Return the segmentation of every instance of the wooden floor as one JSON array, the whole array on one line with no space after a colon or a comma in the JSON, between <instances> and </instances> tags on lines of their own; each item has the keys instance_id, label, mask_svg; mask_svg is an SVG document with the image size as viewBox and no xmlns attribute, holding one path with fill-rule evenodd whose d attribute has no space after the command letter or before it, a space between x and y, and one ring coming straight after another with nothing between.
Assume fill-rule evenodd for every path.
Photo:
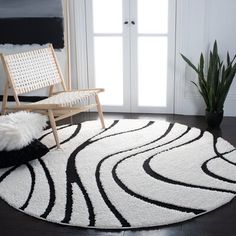
<instances>
[{"instance_id":1,"label":"wooden floor","mask_svg":"<svg viewBox=\"0 0 236 236\"><path fill-rule=\"evenodd\" d=\"M82 236L86 235L91 236L114 236L118 235L129 236L205 236L236 236L236 197L233 201L222 207L212 212L189 221L173 225L172 226L155 228L144 230L109 231L96 230L76 228L76 227L63 226L43 221L24 214L10 207L0 199L0 236L78 236ZM161 115L127 114L117 114L107 113L104 118L115 119L131 119L164 120L171 122L178 122L193 127L197 127L204 130L207 130L204 117L185 116L175 115ZM221 136L235 146L236 146L236 118L224 118L221 129L215 130L209 130L215 134ZM64 121L64 123L72 122L77 123L86 120L98 119L96 113L85 113L77 116L70 120Z\"/></svg>"}]
</instances>

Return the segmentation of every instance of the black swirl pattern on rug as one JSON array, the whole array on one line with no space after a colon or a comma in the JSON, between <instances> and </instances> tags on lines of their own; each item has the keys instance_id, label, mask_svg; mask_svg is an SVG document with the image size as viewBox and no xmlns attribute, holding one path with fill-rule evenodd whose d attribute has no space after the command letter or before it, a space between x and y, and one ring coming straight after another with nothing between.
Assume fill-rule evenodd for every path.
<instances>
[{"instance_id":1,"label":"black swirl pattern on rug","mask_svg":"<svg viewBox=\"0 0 236 236\"><path fill-rule=\"evenodd\" d=\"M208 163L216 159L220 159L230 164L231 165L236 166L236 163L232 162L224 157L225 154L221 154L218 150L216 146L217 142L217 137L214 136L213 147L216 154L216 156L209 159L204 162L201 167L204 173L213 178L222 181L229 183L236 184L236 181L229 179L214 173L208 168ZM235 150L234 148L231 152ZM227 154L230 152L226 153Z\"/></svg>"},{"instance_id":2,"label":"black swirl pattern on rug","mask_svg":"<svg viewBox=\"0 0 236 236\"><path fill-rule=\"evenodd\" d=\"M80 226L98 227L101 220L98 210L98 204L91 195L92 195L91 187L85 178L86 175L81 175L79 167L80 156L84 153L82 150L88 149L89 152L99 145L101 140L107 139L111 145L118 140L124 140L129 137L125 134L132 134L144 137L140 145L133 143L127 148L118 145L116 151L109 150L109 155L98 156L93 166L91 174L93 187L97 187L96 192L96 196L104 202L106 206L103 213L106 211L110 213L114 216L112 220L116 224L120 223L120 228L132 228L135 221L130 215L124 213L124 209L117 203L117 199L111 193L109 187L109 181L116 185L118 190L117 194L122 193L134 201L135 198L137 203L141 201L150 206L163 208L164 212L175 211L175 214L185 215L187 219L209 211L200 205L193 208L191 204L187 206L171 200L161 200L156 197L153 198L141 191L135 191L124 182L122 176L118 176L118 170L121 164L125 165L127 160L139 155L143 160L139 159L141 164L139 168L143 168L142 174L146 174L151 178L160 182L173 185L178 189L178 185L187 188L200 189L204 191L213 191L221 193L229 193L226 198L236 195L236 189L226 183L235 184L236 182L224 176L214 173L214 168L209 168L209 163L218 158L236 167L236 163L226 158L225 155L234 152L236 149L232 149L221 153L217 150L217 138L213 138L213 145L215 156L208 159L204 158L204 163L197 168L204 174L211 178L216 179L225 183L225 185L216 187L194 184L178 180L170 178L153 170L150 163L155 158L160 158L162 153L168 153L170 156L172 150L187 146L191 144L197 144L199 140L203 137L204 132L197 130L192 132L192 128L185 126L180 127L173 124L165 124L151 140L145 137L151 131L155 132L158 128L158 122L146 121L129 126L125 123L125 127L119 120L111 121L107 128L101 131L97 129L93 133L92 137L83 136L86 129L82 132L83 141L79 141L82 145L72 146L72 150L68 152L64 152L59 158L66 158L67 163L63 160L63 165L65 169L60 168L63 172L63 187L66 182L66 194L64 203L63 208L57 204L60 198L60 183L54 179L59 173L54 172L53 162L47 162L46 158L41 158L37 161L24 164L18 171L17 169L20 165L7 169L0 177L0 184L10 175L17 171L17 177L22 169L27 168L28 172L24 172L23 177L28 177L30 173L30 179L26 182L28 191L26 197L23 193L24 199L17 208L28 213L33 209L30 203L35 198L33 194L38 194L36 182L40 176L44 175L44 183L49 192L49 198L44 202L45 208L39 217L50 221L57 213L56 207L60 207L60 216L58 216L58 222L65 224L74 224L76 217L80 217L80 212L73 212L79 209L77 204L81 204L78 200L83 198L82 204L84 205L82 209L86 214L82 212L83 216L83 221L89 224ZM86 123L75 126L68 125L57 128L64 131L65 136L60 143L62 147L76 137L80 140L80 134L83 124L86 128ZM50 135L50 140L53 132L50 130L40 137L40 141ZM73 193L74 184L78 187L81 194L79 196ZM109 174L109 178L108 182L102 182L107 174ZM50 151L57 151L54 144ZM35 168L42 168L39 175ZM114 162L111 167L109 161ZM113 140L114 136L120 136L118 137ZM105 141L100 143L104 145ZM12 181L13 177L8 180Z\"/></svg>"},{"instance_id":3,"label":"black swirl pattern on rug","mask_svg":"<svg viewBox=\"0 0 236 236\"><path fill-rule=\"evenodd\" d=\"M107 195L103 187L102 183L100 179L100 170L102 165L104 161L112 156L125 152L129 151L130 149L129 150L121 151L114 154L108 156L104 158L98 163L95 174L96 178L97 185L101 195L103 198L103 199L111 211L121 223L122 227L130 227L130 223L125 219L112 203L107 196ZM151 121L146 125L140 128L131 130L130 131L122 132L122 134L127 133L129 133L141 130L146 128L153 124L154 122ZM108 136L111 137L111 135Z\"/></svg>"},{"instance_id":4,"label":"black swirl pattern on rug","mask_svg":"<svg viewBox=\"0 0 236 236\"><path fill-rule=\"evenodd\" d=\"M93 142L92 139L100 135L108 130L109 130L118 123L118 120L115 120L110 126L87 140L73 151L68 160L66 171L67 181L67 195L65 215L64 220L63 218L62 223L69 223L71 219L72 209L73 205L72 188L72 184L75 183L78 185L84 197L87 207L89 215L89 226L94 226L95 224L95 216L93 206L90 198L86 190L76 169L75 163L76 157L80 151L87 147L89 145Z\"/></svg>"},{"instance_id":5,"label":"black swirl pattern on rug","mask_svg":"<svg viewBox=\"0 0 236 236\"><path fill-rule=\"evenodd\" d=\"M206 190L211 191L222 192L236 194L236 191L229 190L225 189L219 188L210 187L202 185L197 185L184 182L172 179L171 179L156 172L151 168L150 163L153 157L150 158L144 161L143 167L146 173L155 179L171 184L176 185L193 188ZM218 157L219 156L216 156L212 158L203 163L202 167L204 169L204 173L205 171L205 167L203 167L203 166L207 164L207 162ZM234 149L232 150L231 150L221 154L221 156L228 154L236 150Z\"/></svg>"},{"instance_id":6,"label":"black swirl pattern on rug","mask_svg":"<svg viewBox=\"0 0 236 236\"><path fill-rule=\"evenodd\" d=\"M77 127L73 134L68 138L63 141L60 142L60 145L62 145L68 142L72 139L76 137L78 134L81 128L81 127L80 123L78 126L77 124ZM54 145L48 149L51 149L49 150L56 148L56 145Z\"/></svg>"},{"instance_id":7,"label":"black swirl pattern on rug","mask_svg":"<svg viewBox=\"0 0 236 236\"><path fill-rule=\"evenodd\" d=\"M117 175L116 171L118 166L124 161L137 155L153 150L171 143L181 138L189 132L190 128L188 128L185 132L178 137L170 141L163 144L157 146L153 148L142 151L126 157L118 161L114 166L112 170L112 174L114 179L119 186L127 193L139 199L144 201L155 205L173 210L175 210L189 213L191 212L197 215L202 213L206 211L202 209L196 209L185 207L179 206L174 204L166 203L168 202L163 202L145 197L141 195L136 193L130 189L121 181ZM172 147L156 153L150 157L149 156L148 160L153 158L153 157L158 155L164 152L167 152L173 149L181 147L196 141L200 139L202 137L203 133L204 132L201 132L198 137L195 138L182 144Z\"/></svg>"},{"instance_id":8,"label":"black swirl pattern on rug","mask_svg":"<svg viewBox=\"0 0 236 236\"><path fill-rule=\"evenodd\" d=\"M39 161L44 171L49 187L49 202L47 208L46 207L45 212L39 217L46 218L48 216L52 209L55 203L56 198L54 182L51 176L50 172L47 167L43 160L41 159L39 159Z\"/></svg>"},{"instance_id":9,"label":"black swirl pattern on rug","mask_svg":"<svg viewBox=\"0 0 236 236\"><path fill-rule=\"evenodd\" d=\"M45 218L49 215L52 210L52 209L55 204L56 197L55 190L54 182L48 169L42 158L39 158L38 160L43 169L46 178L49 186L49 202L47 207L44 212L40 217ZM28 164L27 162L26 166L29 170L31 177L31 187L26 202L18 209L24 210L26 209L28 205L33 194L34 189L35 185L35 174L32 165ZM81 124L79 124L75 130L70 137L60 143L60 144L64 144L68 142L77 136L80 130L81 126ZM19 167L22 165L18 165L11 168L3 174L0 178L0 183L8 176L12 173ZM52 134L52 131L50 131L45 134L38 139L41 140L51 134ZM71 123L70 125L66 125L58 128L58 130L66 129L67 128L72 126ZM51 149L55 148L55 146L54 146L49 149Z\"/></svg>"},{"instance_id":10,"label":"black swirl pattern on rug","mask_svg":"<svg viewBox=\"0 0 236 236\"><path fill-rule=\"evenodd\" d=\"M29 194L26 201L22 206L23 207L20 207L21 210L25 210L25 209L28 205L32 196L34 190L35 184L35 173L33 168L28 162L26 165L29 170L31 177L31 186Z\"/></svg>"},{"instance_id":11,"label":"black swirl pattern on rug","mask_svg":"<svg viewBox=\"0 0 236 236\"><path fill-rule=\"evenodd\" d=\"M87 206L89 213L89 226L94 226L95 224L95 216L93 208L92 203L86 190L84 186L83 185L75 166L75 159L79 152L86 148L90 145L103 139L110 138L110 137L128 133L137 131L145 128L154 123L153 121L148 122L148 124L143 127L130 130L107 135L96 139L96 137L97 137L107 131L114 127L120 121L116 120L110 125L110 126L98 134L92 137L79 146L71 155L68 162L67 169L67 190L69 194L67 194L67 198L66 211L65 217L62 222L65 223L69 223L69 222L71 218L73 201L72 198L72 183L77 183L81 190L84 196ZM98 183L98 187L101 194L105 202L114 215L115 215L122 225L129 227L131 225L124 218L116 209L115 207L110 201L107 197L101 186ZM98 175L96 171L96 176Z\"/></svg>"},{"instance_id":12,"label":"black swirl pattern on rug","mask_svg":"<svg viewBox=\"0 0 236 236\"><path fill-rule=\"evenodd\" d=\"M47 136L53 133L53 132L50 128L50 131L49 131L37 139L40 141ZM71 124L67 124L69 125L65 125L57 128L57 130L62 130L72 126Z\"/></svg>"},{"instance_id":13,"label":"black swirl pattern on rug","mask_svg":"<svg viewBox=\"0 0 236 236\"><path fill-rule=\"evenodd\" d=\"M0 183L8 176L13 172L19 167L22 165L18 165L13 167L12 167L3 174L1 175L0 179Z\"/></svg>"}]
</instances>

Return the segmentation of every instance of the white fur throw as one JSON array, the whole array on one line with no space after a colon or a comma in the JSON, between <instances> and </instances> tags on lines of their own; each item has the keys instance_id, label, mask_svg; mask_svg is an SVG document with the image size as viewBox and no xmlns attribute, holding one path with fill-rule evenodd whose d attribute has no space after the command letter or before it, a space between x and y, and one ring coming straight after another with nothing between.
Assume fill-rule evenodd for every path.
<instances>
[{"instance_id":1,"label":"white fur throw","mask_svg":"<svg viewBox=\"0 0 236 236\"><path fill-rule=\"evenodd\" d=\"M26 146L41 135L42 130L46 127L47 117L43 115L36 113L32 113L21 111L22 112L13 113L4 116L0 116L0 151L4 150L8 151L13 150L18 150Z\"/></svg>"}]
</instances>

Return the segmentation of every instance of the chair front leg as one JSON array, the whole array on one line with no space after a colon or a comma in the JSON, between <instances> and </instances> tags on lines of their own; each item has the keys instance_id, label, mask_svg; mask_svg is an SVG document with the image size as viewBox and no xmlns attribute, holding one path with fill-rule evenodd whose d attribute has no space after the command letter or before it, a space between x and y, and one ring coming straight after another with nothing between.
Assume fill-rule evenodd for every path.
<instances>
[{"instance_id":1,"label":"chair front leg","mask_svg":"<svg viewBox=\"0 0 236 236\"><path fill-rule=\"evenodd\" d=\"M58 149L60 148L60 144L58 136L56 124L53 112L52 110L48 110L48 115L50 123L53 133L56 144Z\"/></svg>"},{"instance_id":2,"label":"chair front leg","mask_svg":"<svg viewBox=\"0 0 236 236\"><path fill-rule=\"evenodd\" d=\"M103 113L99 98L97 94L96 93L95 98L97 106L97 109L101 123L103 129L105 129L105 124L104 120Z\"/></svg>"}]
</instances>

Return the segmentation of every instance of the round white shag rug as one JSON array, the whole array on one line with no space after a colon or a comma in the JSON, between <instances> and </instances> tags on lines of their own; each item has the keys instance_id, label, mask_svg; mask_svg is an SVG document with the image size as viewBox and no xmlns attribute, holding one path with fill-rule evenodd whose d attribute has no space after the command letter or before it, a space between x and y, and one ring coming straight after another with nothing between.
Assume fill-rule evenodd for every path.
<instances>
[{"instance_id":1,"label":"round white shag rug","mask_svg":"<svg viewBox=\"0 0 236 236\"><path fill-rule=\"evenodd\" d=\"M106 120L106 129L102 130L98 121L91 121L76 125L61 126L58 131L61 142L61 150L56 149L54 139L51 130L46 130L40 140L50 148L50 152L40 159L31 162L27 165L0 170L0 197L13 207L30 215L52 222L76 226L115 229L147 227L166 225L183 221L211 211L225 204L234 198L236 194L236 152L233 146L221 138L214 138L210 133L176 123L172 124L161 121L129 120Z\"/></svg>"}]
</instances>

